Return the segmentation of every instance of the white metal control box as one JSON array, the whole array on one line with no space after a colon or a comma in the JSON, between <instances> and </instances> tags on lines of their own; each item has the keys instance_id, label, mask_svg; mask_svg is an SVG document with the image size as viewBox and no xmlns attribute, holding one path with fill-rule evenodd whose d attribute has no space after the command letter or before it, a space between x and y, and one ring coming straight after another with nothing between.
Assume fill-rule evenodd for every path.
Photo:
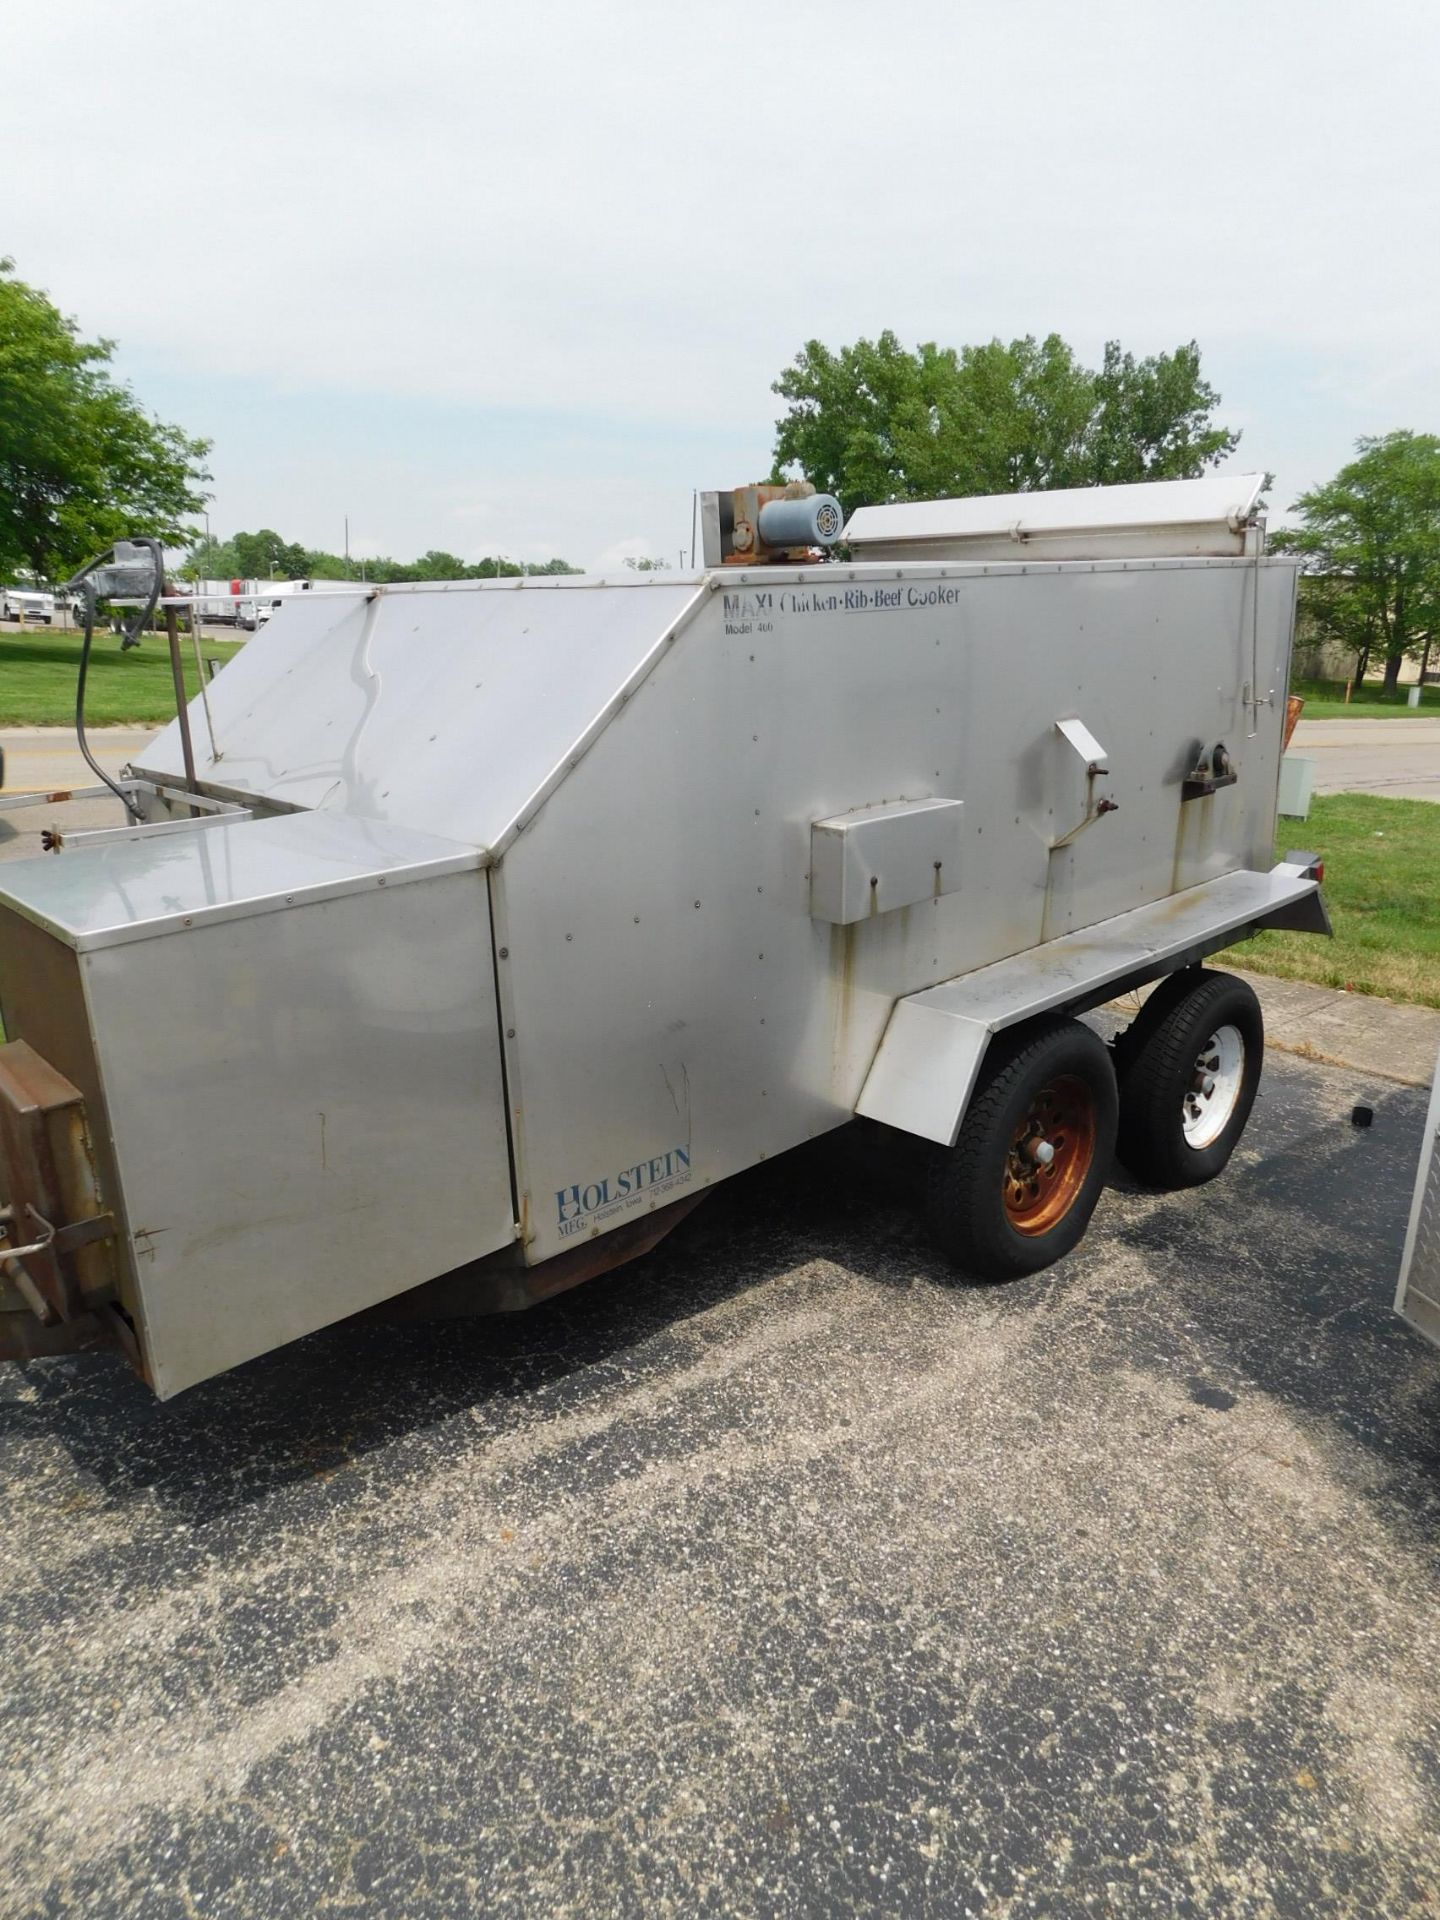
<instances>
[{"instance_id":1,"label":"white metal control box","mask_svg":"<svg viewBox=\"0 0 1440 1920\"><path fill-rule=\"evenodd\" d=\"M837 925L846 925L955 892L960 884L963 801L935 798L885 803L814 823L811 834L811 911L813 918Z\"/></svg>"}]
</instances>

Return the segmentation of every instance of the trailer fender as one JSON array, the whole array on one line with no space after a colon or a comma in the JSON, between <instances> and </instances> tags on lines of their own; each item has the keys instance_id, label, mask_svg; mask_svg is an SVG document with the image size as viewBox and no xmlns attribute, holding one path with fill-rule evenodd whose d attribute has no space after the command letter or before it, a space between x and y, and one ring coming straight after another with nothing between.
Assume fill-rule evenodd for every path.
<instances>
[{"instance_id":1,"label":"trailer fender","mask_svg":"<svg viewBox=\"0 0 1440 1920\"><path fill-rule=\"evenodd\" d=\"M987 1048L994 1033L1056 1009L1077 1014L1269 927L1329 933L1330 929L1313 864L1304 856L1281 862L1271 872L1236 871L897 1000L856 1105L855 1113L949 1147L955 1142Z\"/></svg>"}]
</instances>

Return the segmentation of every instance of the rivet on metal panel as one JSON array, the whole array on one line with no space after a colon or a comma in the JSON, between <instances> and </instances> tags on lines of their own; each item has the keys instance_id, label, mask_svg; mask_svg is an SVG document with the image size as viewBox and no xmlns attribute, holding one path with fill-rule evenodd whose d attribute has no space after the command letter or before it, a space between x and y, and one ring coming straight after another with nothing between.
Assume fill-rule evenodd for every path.
<instances>
[{"instance_id":1,"label":"rivet on metal panel","mask_svg":"<svg viewBox=\"0 0 1440 1920\"><path fill-rule=\"evenodd\" d=\"M184 916L182 923L184 926L188 927L192 925L192 916Z\"/></svg>"},{"instance_id":2,"label":"rivet on metal panel","mask_svg":"<svg viewBox=\"0 0 1440 1920\"><path fill-rule=\"evenodd\" d=\"M573 942L573 933L567 933L565 937L567 942Z\"/></svg>"},{"instance_id":3,"label":"rivet on metal panel","mask_svg":"<svg viewBox=\"0 0 1440 1920\"><path fill-rule=\"evenodd\" d=\"M387 876L382 875L377 877L377 885L384 887L387 883Z\"/></svg>"},{"instance_id":4,"label":"rivet on metal panel","mask_svg":"<svg viewBox=\"0 0 1440 1920\"><path fill-rule=\"evenodd\" d=\"M513 1040L516 1036L516 1030L512 1027L506 1029L506 1037Z\"/></svg>"},{"instance_id":5,"label":"rivet on metal panel","mask_svg":"<svg viewBox=\"0 0 1440 1920\"><path fill-rule=\"evenodd\" d=\"M699 909L701 906L701 902L698 898L694 902L695 909Z\"/></svg>"},{"instance_id":6,"label":"rivet on metal panel","mask_svg":"<svg viewBox=\"0 0 1440 1920\"><path fill-rule=\"evenodd\" d=\"M294 898L293 894L285 896L286 904L293 904Z\"/></svg>"},{"instance_id":7,"label":"rivet on metal panel","mask_svg":"<svg viewBox=\"0 0 1440 1920\"><path fill-rule=\"evenodd\" d=\"M633 916L634 924L639 925L640 923L640 917L638 914Z\"/></svg>"},{"instance_id":8,"label":"rivet on metal panel","mask_svg":"<svg viewBox=\"0 0 1440 1920\"><path fill-rule=\"evenodd\" d=\"M499 950L499 958L506 959L509 957L509 951L508 947L501 946Z\"/></svg>"}]
</instances>

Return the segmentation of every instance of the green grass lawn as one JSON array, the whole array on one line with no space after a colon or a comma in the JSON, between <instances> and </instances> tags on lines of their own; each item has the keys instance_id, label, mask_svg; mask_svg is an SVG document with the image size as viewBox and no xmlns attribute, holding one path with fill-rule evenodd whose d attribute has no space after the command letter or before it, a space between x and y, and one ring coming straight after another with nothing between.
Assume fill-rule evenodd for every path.
<instances>
[{"instance_id":1,"label":"green grass lawn","mask_svg":"<svg viewBox=\"0 0 1440 1920\"><path fill-rule=\"evenodd\" d=\"M1299 846L1319 853L1325 861L1324 893L1334 926L1335 939L1268 931L1228 951L1236 964L1261 972L1440 1008L1440 806L1433 802L1342 794L1316 797L1308 821L1282 821L1279 851Z\"/></svg>"},{"instance_id":2,"label":"green grass lawn","mask_svg":"<svg viewBox=\"0 0 1440 1920\"><path fill-rule=\"evenodd\" d=\"M1382 697L1380 681L1367 681L1362 687L1354 689L1351 703L1344 702L1344 682L1296 682L1291 690L1305 699L1303 719L1355 718L1360 719L1390 718L1397 719L1440 718L1440 686L1428 685L1422 689L1421 702L1418 711L1408 707L1408 689L1402 688L1395 699Z\"/></svg>"},{"instance_id":3,"label":"green grass lawn","mask_svg":"<svg viewBox=\"0 0 1440 1920\"><path fill-rule=\"evenodd\" d=\"M0 725L72 725L74 717L76 680L81 644L79 632L45 629L0 627ZM122 654L118 637L107 631L95 634L87 683L86 724L160 724L174 717L174 695L166 636L147 633L139 647ZM201 640L203 656L224 662L244 643ZM191 636L181 633L188 694L198 691Z\"/></svg>"}]
</instances>

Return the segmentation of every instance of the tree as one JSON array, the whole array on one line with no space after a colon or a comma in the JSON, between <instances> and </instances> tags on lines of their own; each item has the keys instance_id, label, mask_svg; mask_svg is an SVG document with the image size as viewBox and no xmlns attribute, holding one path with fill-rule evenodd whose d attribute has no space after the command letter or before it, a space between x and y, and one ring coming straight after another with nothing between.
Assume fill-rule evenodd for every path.
<instances>
[{"instance_id":1,"label":"tree","mask_svg":"<svg viewBox=\"0 0 1440 1920\"><path fill-rule=\"evenodd\" d=\"M1356 456L1332 480L1302 495L1293 508L1305 517L1301 527L1280 530L1270 541L1273 548L1303 555L1307 584L1307 611L1322 627L1357 648L1359 678L1375 651L1384 658L1384 691L1395 693L1403 659L1426 648L1440 625L1440 437L1401 431L1356 441Z\"/></svg>"},{"instance_id":2,"label":"tree","mask_svg":"<svg viewBox=\"0 0 1440 1920\"><path fill-rule=\"evenodd\" d=\"M457 556L442 550L431 549L422 554L414 566L414 574L417 579L425 581L455 581L465 577L466 563Z\"/></svg>"},{"instance_id":3,"label":"tree","mask_svg":"<svg viewBox=\"0 0 1440 1920\"><path fill-rule=\"evenodd\" d=\"M796 467L819 488L839 494L847 508L880 501L1008 492L1194 476L1233 450L1240 436L1211 421L1220 397L1202 377L1196 343L1140 361L1110 341L1098 370L1087 369L1057 334L952 349L925 342L911 353L888 331L835 352L812 339L772 389L790 404L777 425L775 471Z\"/></svg>"},{"instance_id":4,"label":"tree","mask_svg":"<svg viewBox=\"0 0 1440 1920\"><path fill-rule=\"evenodd\" d=\"M559 557L540 563L522 563L489 557L472 564L447 551L430 549L410 564L383 555L352 559L284 540L270 528L255 532L238 532L225 541L207 537L195 542L186 556L185 572L200 578L309 578L327 580L351 579L381 584L520 576L570 575L581 571Z\"/></svg>"},{"instance_id":5,"label":"tree","mask_svg":"<svg viewBox=\"0 0 1440 1920\"><path fill-rule=\"evenodd\" d=\"M256 579L287 579L307 576L308 551L302 545L286 542L273 530L266 528L254 533L239 532L232 536L230 543L236 562L236 572L240 577Z\"/></svg>"},{"instance_id":6,"label":"tree","mask_svg":"<svg viewBox=\"0 0 1440 1920\"><path fill-rule=\"evenodd\" d=\"M187 554L183 571L195 577L215 580L235 578L239 572L238 560L232 543L207 536L196 542Z\"/></svg>"},{"instance_id":7,"label":"tree","mask_svg":"<svg viewBox=\"0 0 1440 1920\"><path fill-rule=\"evenodd\" d=\"M15 278L11 259L0 260L0 578L23 566L40 579L60 579L125 534L146 534L177 544L189 536L183 520L204 505L199 483L208 478L202 464L209 445L149 416L127 386L116 384L106 369L114 343L81 340L76 327L44 294Z\"/></svg>"}]
</instances>

